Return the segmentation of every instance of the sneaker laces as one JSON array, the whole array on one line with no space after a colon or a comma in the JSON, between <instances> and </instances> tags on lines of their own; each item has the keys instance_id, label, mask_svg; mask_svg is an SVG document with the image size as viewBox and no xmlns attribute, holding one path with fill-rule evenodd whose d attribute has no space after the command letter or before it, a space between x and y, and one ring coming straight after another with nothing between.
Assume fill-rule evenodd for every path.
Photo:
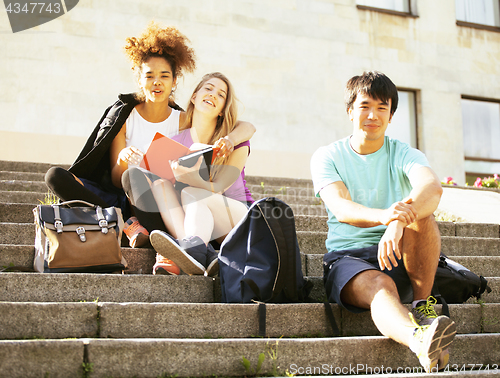
<instances>
[{"instance_id":1,"label":"sneaker laces","mask_svg":"<svg viewBox=\"0 0 500 378\"><path fill-rule=\"evenodd\" d=\"M438 317L438 316L433 306L437 304L437 300L432 296L429 296L427 299L425 304L418 306L415 307L414 310L420 320L425 317L425 318L429 318L433 319ZM412 315L412 319L414 319L413 314Z\"/></svg>"}]
</instances>

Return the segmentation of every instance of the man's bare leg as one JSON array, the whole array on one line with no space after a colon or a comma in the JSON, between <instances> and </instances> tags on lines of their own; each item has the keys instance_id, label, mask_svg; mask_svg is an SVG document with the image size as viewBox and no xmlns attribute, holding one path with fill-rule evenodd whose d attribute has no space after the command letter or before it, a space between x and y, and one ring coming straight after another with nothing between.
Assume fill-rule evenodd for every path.
<instances>
[{"instance_id":1,"label":"man's bare leg","mask_svg":"<svg viewBox=\"0 0 500 378\"><path fill-rule=\"evenodd\" d=\"M373 321L382 334L408 347L415 327L408 314L408 309L402 304L394 281L384 273L374 270L368 270L356 275L343 289L341 295L342 301L361 308L370 309ZM413 223L405 229L402 241L403 260L411 282L414 293L414 299L426 299L431 293L439 257L441 244L439 230L433 216L431 216Z\"/></svg>"},{"instance_id":2,"label":"man's bare leg","mask_svg":"<svg viewBox=\"0 0 500 378\"><path fill-rule=\"evenodd\" d=\"M343 302L354 306L371 310L371 315L374 322L379 331L384 335L404 345L409 346L415 327L408 314L408 309L401 304L398 292L394 281L384 273L376 270L368 270L360 273L351 279L344 287L341 293L341 298Z\"/></svg>"},{"instance_id":3,"label":"man's bare leg","mask_svg":"<svg viewBox=\"0 0 500 378\"><path fill-rule=\"evenodd\" d=\"M413 300L427 299L430 296L438 263L441 247L441 239L438 227L433 215L415 222L406 228L403 235L402 256L406 270L411 281L414 295Z\"/></svg>"}]
</instances>

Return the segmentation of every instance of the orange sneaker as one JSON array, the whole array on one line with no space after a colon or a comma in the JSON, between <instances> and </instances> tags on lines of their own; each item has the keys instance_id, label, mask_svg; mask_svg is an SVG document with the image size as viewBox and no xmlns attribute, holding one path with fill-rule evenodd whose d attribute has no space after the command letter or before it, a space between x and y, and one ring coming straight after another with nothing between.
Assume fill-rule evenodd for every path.
<instances>
[{"instance_id":1,"label":"orange sneaker","mask_svg":"<svg viewBox=\"0 0 500 378\"><path fill-rule=\"evenodd\" d=\"M165 258L162 256L158 254L156 254L156 262L154 266L153 267L153 274L156 275L179 275L180 273L180 269L172 260Z\"/></svg>"},{"instance_id":2,"label":"orange sneaker","mask_svg":"<svg viewBox=\"0 0 500 378\"><path fill-rule=\"evenodd\" d=\"M145 245L149 242L149 232L141 225L136 217L132 215L125 223L124 229L123 231L126 235L129 240L130 247L134 248L138 248Z\"/></svg>"}]
</instances>

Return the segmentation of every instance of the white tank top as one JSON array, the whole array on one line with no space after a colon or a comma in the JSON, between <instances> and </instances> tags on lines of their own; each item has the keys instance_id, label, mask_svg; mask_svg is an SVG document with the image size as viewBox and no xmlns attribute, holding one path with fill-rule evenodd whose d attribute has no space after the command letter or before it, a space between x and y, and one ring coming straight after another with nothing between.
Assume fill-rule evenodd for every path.
<instances>
[{"instance_id":1,"label":"white tank top","mask_svg":"<svg viewBox=\"0 0 500 378\"><path fill-rule=\"evenodd\" d=\"M157 131L167 137L170 137L179 134L179 123L180 111L173 109L169 117L164 121L157 123L148 122L139 114L135 108L134 108L126 121L126 147L133 146L137 148L144 153L146 153Z\"/></svg>"}]
</instances>

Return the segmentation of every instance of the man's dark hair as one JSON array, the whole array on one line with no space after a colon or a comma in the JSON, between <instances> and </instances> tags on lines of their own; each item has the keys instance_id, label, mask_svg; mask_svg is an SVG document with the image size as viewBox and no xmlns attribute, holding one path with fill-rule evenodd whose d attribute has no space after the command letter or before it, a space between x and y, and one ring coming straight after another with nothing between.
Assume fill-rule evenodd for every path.
<instances>
[{"instance_id":1,"label":"man's dark hair","mask_svg":"<svg viewBox=\"0 0 500 378\"><path fill-rule=\"evenodd\" d=\"M388 103L388 100L391 99L391 116L396 111L398 103L398 92L395 85L385 74L374 71L370 71L368 72L364 72L362 75L353 77L347 82L345 92L345 103L347 112L351 109L356 99L358 92L367 95L373 98Z\"/></svg>"}]
</instances>

